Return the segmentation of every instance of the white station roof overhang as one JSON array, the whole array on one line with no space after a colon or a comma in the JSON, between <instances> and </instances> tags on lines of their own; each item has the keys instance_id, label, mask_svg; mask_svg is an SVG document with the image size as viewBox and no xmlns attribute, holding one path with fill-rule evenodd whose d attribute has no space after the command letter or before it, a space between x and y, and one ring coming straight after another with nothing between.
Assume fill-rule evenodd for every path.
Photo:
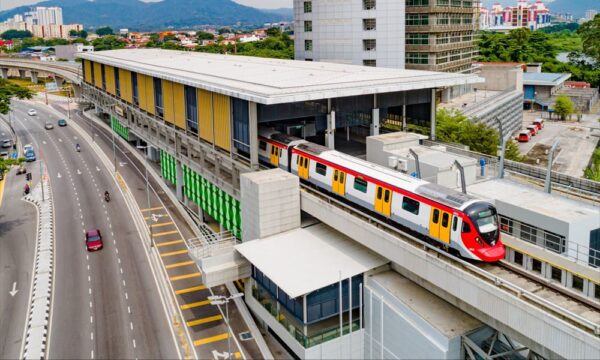
<instances>
[{"instance_id":1,"label":"white station roof overhang","mask_svg":"<svg viewBox=\"0 0 600 360\"><path fill-rule=\"evenodd\" d=\"M472 74L461 74L362 66L332 63L263 58L243 56L214 54L157 49L123 49L77 54L80 58L120 68L222 94L266 105L352 96L446 87L484 82L482 78Z\"/></svg>"},{"instance_id":2,"label":"white station roof overhang","mask_svg":"<svg viewBox=\"0 0 600 360\"><path fill-rule=\"evenodd\" d=\"M292 298L296 298L353 276L358 275L387 263L389 261L374 252L324 224L319 224L304 228L300 228L265 238L246 242L235 247L245 258L268 277L280 288Z\"/></svg>"}]
</instances>

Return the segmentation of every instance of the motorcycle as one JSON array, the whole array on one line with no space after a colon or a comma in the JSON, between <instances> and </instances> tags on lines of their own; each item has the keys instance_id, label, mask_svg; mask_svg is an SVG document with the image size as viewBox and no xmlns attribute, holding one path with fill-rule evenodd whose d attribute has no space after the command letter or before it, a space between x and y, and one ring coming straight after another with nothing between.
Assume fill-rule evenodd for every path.
<instances>
[{"instance_id":1,"label":"motorcycle","mask_svg":"<svg viewBox=\"0 0 600 360\"><path fill-rule=\"evenodd\" d=\"M25 196L29 194L30 192L30 188L29 186L25 186L24 188L23 195Z\"/></svg>"},{"instance_id":2,"label":"motorcycle","mask_svg":"<svg viewBox=\"0 0 600 360\"><path fill-rule=\"evenodd\" d=\"M110 196L108 192L105 192L104 197L106 202L109 202L110 200Z\"/></svg>"},{"instance_id":3,"label":"motorcycle","mask_svg":"<svg viewBox=\"0 0 600 360\"><path fill-rule=\"evenodd\" d=\"M80 152L81 149L79 144L76 144L76 151L79 152Z\"/></svg>"}]
</instances>

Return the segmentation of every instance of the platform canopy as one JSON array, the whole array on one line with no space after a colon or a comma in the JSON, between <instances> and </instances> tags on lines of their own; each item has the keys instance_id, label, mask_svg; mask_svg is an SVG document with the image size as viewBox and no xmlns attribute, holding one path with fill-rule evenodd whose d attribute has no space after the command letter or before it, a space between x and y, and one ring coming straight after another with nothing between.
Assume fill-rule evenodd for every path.
<instances>
[{"instance_id":1,"label":"platform canopy","mask_svg":"<svg viewBox=\"0 0 600 360\"><path fill-rule=\"evenodd\" d=\"M313 62L232 55L226 55L157 49L124 49L77 54L80 58L112 66L222 94L266 105L353 96L436 88L482 82L482 79L475 75L362 66L322 62Z\"/></svg>"},{"instance_id":2,"label":"platform canopy","mask_svg":"<svg viewBox=\"0 0 600 360\"><path fill-rule=\"evenodd\" d=\"M237 250L249 261L288 295L295 298L338 282L342 279L346 279L383 265L389 261L323 223L307 227L300 228L265 238L247 242L236 246Z\"/></svg>"}]
</instances>

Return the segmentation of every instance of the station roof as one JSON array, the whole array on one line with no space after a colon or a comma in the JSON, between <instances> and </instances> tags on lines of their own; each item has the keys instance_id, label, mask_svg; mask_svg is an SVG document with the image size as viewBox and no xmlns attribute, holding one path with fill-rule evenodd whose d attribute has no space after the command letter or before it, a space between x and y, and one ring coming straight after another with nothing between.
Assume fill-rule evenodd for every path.
<instances>
[{"instance_id":1,"label":"station roof","mask_svg":"<svg viewBox=\"0 0 600 360\"><path fill-rule=\"evenodd\" d=\"M557 86L563 83L571 77L571 74L561 73L529 73L525 72L523 75L523 83L526 85L551 86Z\"/></svg>"},{"instance_id":2,"label":"station roof","mask_svg":"<svg viewBox=\"0 0 600 360\"><path fill-rule=\"evenodd\" d=\"M292 298L298 297L338 282L340 278L345 279L360 274L389 262L374 252L324 224L318 224L312 226L296 229L261 239L246 242L235 247L240 253Z\"/></svg>"},{"instance_id":3,"label":"station roof","mask_svg":"<svg viewBox=\"0 0 600 360\"><path fill-rule=\"evenodd\" d=\"M478 76L472 75L362 66L332 63L276 59L155 49L124 49L78 54L82 58L113 66L223 94L263 104L274 104L343 97L452 86L483 82Z\"/></svg>"}]
</instances>

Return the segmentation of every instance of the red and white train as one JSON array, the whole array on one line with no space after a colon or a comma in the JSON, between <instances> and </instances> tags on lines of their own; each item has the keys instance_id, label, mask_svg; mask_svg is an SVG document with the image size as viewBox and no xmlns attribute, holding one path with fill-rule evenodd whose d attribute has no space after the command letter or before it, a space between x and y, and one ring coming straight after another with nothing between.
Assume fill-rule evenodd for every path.
<instances>
[{"instance_id":1,"label":"red and white train","mask_svg":"<svg viewBox=\"0 0 600 360\"><path fill-rule=\"evenodd\" d=\"M274 131L259 129L259 156L261 160L297 175L304 181L315 185L364 208L374 212L439 243L446 248L454 250L465 258L488 262L496 262L504 258L505 250L500 238L500 232L496 208L490 203L448 188L403 174L398 172L310 142Z\"/></svg>"}]
</instances>

